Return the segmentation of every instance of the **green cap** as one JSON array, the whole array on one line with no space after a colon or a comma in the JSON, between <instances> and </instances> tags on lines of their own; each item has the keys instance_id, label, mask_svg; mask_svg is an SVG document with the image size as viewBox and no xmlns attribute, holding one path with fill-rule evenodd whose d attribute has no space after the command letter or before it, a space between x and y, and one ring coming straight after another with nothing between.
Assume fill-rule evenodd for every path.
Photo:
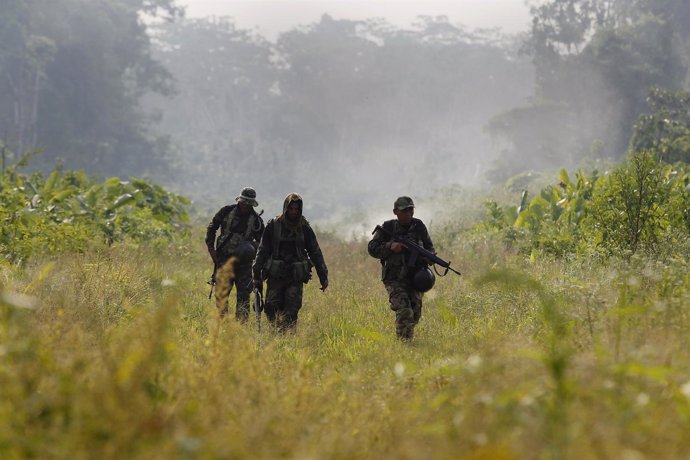
<instances>
[{"instance_id":1,"label":"green cap","mask_svg":"<svg viewBox=\"0 0 690 460\"><path fill-rule=\"evenodd\" d=\"M403 210L411 207L414 208L415 206L413 201L410 197L406 196L401 196L396 199L394 204L394 208L399 210Z\"/></svg>"}]
</instances>

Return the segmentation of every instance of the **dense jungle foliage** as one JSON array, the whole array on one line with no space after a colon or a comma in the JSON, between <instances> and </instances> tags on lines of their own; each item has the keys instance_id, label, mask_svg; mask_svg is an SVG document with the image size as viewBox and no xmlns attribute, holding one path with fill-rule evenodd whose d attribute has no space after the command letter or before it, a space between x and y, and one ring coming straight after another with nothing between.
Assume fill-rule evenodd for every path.
<instances>
[{"instance_id":1,"label":"dense jungle foliage","mask_svg":"<svg viewBox=\"0 0 690 460\"><path fill-rule=\"evenodd\" d=\"M25 166L29 158L25 158L15 164L3 169L0 180L0 253L7 261L16 262L32 256L48 255L69 251L81 252L91 247L121 241L150 244L161 239L168 240L182 234L189 218L187 213L189 202L186 198L170 193L160 186L137 178L123 181L116 177L99 182L89 177L82 171L65 171L58 169L45 176L39 172L27 174L21 172L21 167Z\"/></svg>"},{"instance_id":2,"label":"dense jungle foliage","mask_svg":"<svg viewBox=\"0 0 690 460\"><path fill-rule=\"evenodd\" d=\"M649 151L643 151L628 158L624 164L603 175L595 170L590 174L578 170L573 181L566 170L561 170L557 185L549 185L531 199L526 189L521 193L519 205L501 207L493 199L486 202L489 213L485 228L501 232L508 243L520 245L523 251L538 250L561 257L569 255L604 258L614 254L619 256L632 255L640 251L654 258L670 258L687 259L690 254L688 235L690 235L690 166L681 162L671 165L659 160L659 156Z\"/></svg>"}]
</instances>

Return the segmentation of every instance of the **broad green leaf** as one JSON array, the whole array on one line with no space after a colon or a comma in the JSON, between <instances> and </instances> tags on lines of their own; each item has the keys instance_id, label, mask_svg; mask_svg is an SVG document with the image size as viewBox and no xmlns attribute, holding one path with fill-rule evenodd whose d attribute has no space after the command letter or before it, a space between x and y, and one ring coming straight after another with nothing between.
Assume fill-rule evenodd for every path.
<instances>
[{"instance_id":1,"label":"broad green leaf","mask_svg":"<svg viewBox=\"0 0 690 460\"><path fill-rule=\"evenodd\" d=\"M56 184L60 177L60 173L57 171L53 171L49 176L44 185L42 189L42 193L47 199L49 195L51 195L54 188Z\"/></svg>"},{"instance_id":2,"label":"broad green leaf","mask_svg":"<svg viewBox=\"0 0 690 460\"><path fill-rule=\"evenodd\" d=\"M567 189L572 187L572 183L566 170L565 169L561 169L559 173L559 178L561 183L565 185Z\"/></svg>"},{"instance_id":3,"label":"broad green leaf","mask_svg":"<svg viewBox=\"0 0 690 460\"><path fill-rule=\"evenodd\" d=\"M50 199L50 203L58 203L64 200L69 197L74 195L78 193L78 191L75 187L74 189L68 189L62 190L58 192Z\"/></svg>"},{"instance_id":4,"label":"broad green leaf","mask_svg":"<svg viewBox=\"0 0 690 460\"><path fill-rule=\"evenodd\" d=\"M112 212L113 211L131 202L135 199L135 195L129 193L125 193L117 198L113 204L113 205L109 207L108 211Z\"/></svg>"}]
</instances>

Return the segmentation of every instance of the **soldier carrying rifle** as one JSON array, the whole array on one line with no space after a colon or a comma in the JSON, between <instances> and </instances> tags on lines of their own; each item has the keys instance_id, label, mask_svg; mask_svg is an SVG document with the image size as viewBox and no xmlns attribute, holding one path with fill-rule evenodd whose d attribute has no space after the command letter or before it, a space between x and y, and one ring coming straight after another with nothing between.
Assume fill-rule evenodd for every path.
<instances>
[{"instance_id":1,"label":"soldier carrying rifle","mask_svg":"<svg viewBox=\"0 0 690 460\"><path fill-rule=\"evenodd\" d=\"M214 263L214 274L210 282L215 285L215 274L217 269L225 264L231 257L235 257L233 269L234 275L233 283L237 291L236 319L241 322L246 322L249 318L249 306L250 292L252 288L252 274L251 269L264 228L264 224L259 214L253 209L259 204L256 200L256 192L253 188L245 187L235 199L237 204L225 206L219 210L208 225L205 241L210 255ZM219 312L222 318L229 312L227 302ZM220 233L216 239L216 234L220 228Z\"/></svg>"},{"instance_id":2,"label":"soldier carrying rifle","mask_svg":"<svg viewBox=\"0 0 690 460\"><path fill-rule=\"evenodd\" d=\"M435 281L434 273L429 269L429 265L438 264L446 269L444 276L449 270L459 275L460 273L450 267L450 263L438 257L425 224L419 219L413 217L415 208L413 200L405 195L395 199L393 211L397 219L385 221L382 226L377 226L372 239L368 245L368 251L371 256L380 260L382 265L382 280L389 296L390 307L396 313L396 337L403 341L411 341L414 336L414 328L421 318L423 293L432 288Z\"/></svg>"}]
</instances>

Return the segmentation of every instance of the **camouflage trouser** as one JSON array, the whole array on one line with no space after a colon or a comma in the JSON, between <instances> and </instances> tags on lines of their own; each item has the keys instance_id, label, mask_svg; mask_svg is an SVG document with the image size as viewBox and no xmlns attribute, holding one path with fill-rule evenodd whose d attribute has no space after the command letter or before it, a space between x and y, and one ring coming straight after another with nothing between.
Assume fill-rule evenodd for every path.
<instances>
[{"instance_id":1,"label":"camouflage trouser","mask_svg":"<svg viewBox=\"0 0 690 460\"><path fill-rule=\"evenodd\" d=\"M390 308L396 313L396 335L399 339L408 340L412 340L414 333L414 328L421 318L422 308L422 294L414 289L408 281L404 280L383 281L389 296Z\"/></svg>"},{"instance_id":2,"label":"camouflage trouser","mask_svg":"<svg viewBox=\"0 0 690 460\"><path fill-rule=\"evenodd\" d=\"M250 304L250 295L252 288L252 277L251 264L239 265L235 263L234 270L234 277L231 281L231 290L234 285L236 292L236 306L235 315L237 320L244 323L249 320ZM228 312L228 305L227 304L220 310L221 317L225 317Z\"/></svg>"},{"instance_id":3,"label":"camouflage trouser","mask_svg":"<svg viewBox=\"0 0 690 460\"><path fill-rule=\"evenodd\" d=\"M267 281L267 288L265 300L264 310L270 323L277 327L279 332L295 332L299 311L302 305L303 288L304 284L301 282L296 282L290 278L282 279L273 279L269 278Z\"/></svg>"}]
</instances>

